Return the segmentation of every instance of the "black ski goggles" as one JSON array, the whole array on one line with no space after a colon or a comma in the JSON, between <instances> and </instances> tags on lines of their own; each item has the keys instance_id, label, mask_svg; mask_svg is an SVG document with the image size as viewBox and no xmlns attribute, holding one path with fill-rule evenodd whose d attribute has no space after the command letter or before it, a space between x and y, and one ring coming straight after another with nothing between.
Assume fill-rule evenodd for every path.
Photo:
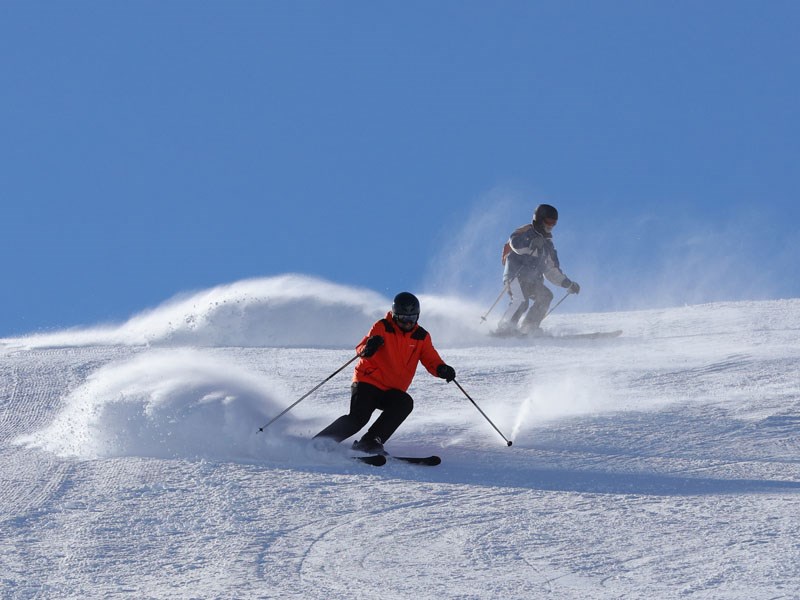
<instances>
[{"instance_id":1,"label":"black ski goggles","mask_svg":"<svg viewBox=\"0 0 800 600\"><path fill-rule=\"evenodd\" d=\"M398 323L407 324L416 324L418 320L418 315L402 315L394 314L394 318Z\"/></svg>"}]
</instances>

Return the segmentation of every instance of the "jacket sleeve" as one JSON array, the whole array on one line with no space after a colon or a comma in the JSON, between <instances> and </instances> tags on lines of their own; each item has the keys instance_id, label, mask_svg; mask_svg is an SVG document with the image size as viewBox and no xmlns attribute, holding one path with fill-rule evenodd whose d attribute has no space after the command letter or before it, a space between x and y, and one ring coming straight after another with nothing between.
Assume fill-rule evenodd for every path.
<instances>
[{"instance_id":1,"label":"jacket sleeve","mask_svg":"<svg viewBox=\"0 0 800 600\"><path fill-rule=\"evenodd\" d=\"M436 370L440 365L445 364L444 362L434 347L431 340L430 334L428 334L425 339L423 349L420 357L420 361L429 373L438 377Z\"/></svg>"},{"instance_id":2,"label":"jacket sleeve","mask_svg":"<svg viewBox=\"0 0 800 600\"><path fill-rule=\"evenodd\" d=\"M526 236L520 235L512 234L508 241L509 246L513 252L520 255L525 254L530 254L531 252L529 244L522 238Z\"/></svg>"},{"instance_id":3,"label":"jacket sleeve","mask_svg":"<svg viewBox=\"0 0 800 600\"><path fill-rule=\"evenodd\" d=\"M540 255L546 243L543 237L535 233L530 225L519 228L511 235L508 242L513 252L519 255Z\"/></svg>"},{"instance_id":4,"label":"jacket sleeve","mask_svg":"<svg viewBox=\"0 0 800 600\"><path fill-rule=\"evenodd\" d=\"M373 325L368 333L355 348L356 353L360 355L364 348L369 337L376 335L385 335L384 327L380 327L382 321L378 321Z\"/></svg>"},{"instance_id":5,"label":"jacket sleeve","mask_svg":"<svg viewBox=\"0 0 800 600\"><path fill-rule=\"evenodd\" d=\"M553 285L563 286L564 282L568 280L567 276L561 271L557 253L554 246L550 240L549 243L549 252L547 253L545 265L544 275Z\"/></svg>"}]
</instances>

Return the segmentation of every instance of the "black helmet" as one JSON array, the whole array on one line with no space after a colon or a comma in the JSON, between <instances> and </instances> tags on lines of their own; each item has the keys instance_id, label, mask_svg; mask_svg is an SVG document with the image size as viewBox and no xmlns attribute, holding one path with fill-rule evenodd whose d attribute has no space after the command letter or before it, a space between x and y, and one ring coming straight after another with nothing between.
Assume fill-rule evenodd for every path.
<instances>
[{"instance_id":1,"label":"black helmet","mask_svg":"<svg viewBox=\"0 0 800 600\"><path fill-rule=\"evenodd\" d=\"M414 317L414 323L419 316L420 312L420 304L418 299L412 294L408 292L401 292L395 296L392 305L392 311L393 317L397 318L399 316L408 318L409 317ZM403 319L407 321L411 319Z\"/></svg>"},{"instance_id":2,"label":"black helmet","mask_svg":"<svg viewBox=\"0 0 800 600\"><path fill-rule=\"evenodd\" d=\"M543 224L545 219L549 219L558 220L558 212L556 208L548 204L540 204L535 210L533 217L533 222Z\"/></svg>"}]
</instances>

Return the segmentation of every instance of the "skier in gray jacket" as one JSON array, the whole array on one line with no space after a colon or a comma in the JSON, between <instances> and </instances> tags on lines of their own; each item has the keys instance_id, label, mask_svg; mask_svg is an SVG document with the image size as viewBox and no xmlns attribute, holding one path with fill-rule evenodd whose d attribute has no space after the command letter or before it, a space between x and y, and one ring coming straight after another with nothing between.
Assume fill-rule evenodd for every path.
<instances>
[{"instance_id":1,"label":"skier in gray jacket","mask_svg":"<svg viewBox=\"0 0 800 600\"><path fill-rule=\"evenodd\" d=\"M545 276L552 284L565 288L571 293L579 293L580 287L577 283L569 279L561 270L556 250L552 240L552 231L558 221L558 211L551 205L541 204L535 210L531 224L524 225L512 233L504 249L503 257L505 266L503 279L510 298L510 302L498 325L497 334L502 335L512 335L518 333L533 335L541 335L540 324L548 310L553 298L553 293L544 283ZM525 315L518 328L517 324L524 313ZM534 303L529 309L531 299Z\"/></svg>"}]
</instances>

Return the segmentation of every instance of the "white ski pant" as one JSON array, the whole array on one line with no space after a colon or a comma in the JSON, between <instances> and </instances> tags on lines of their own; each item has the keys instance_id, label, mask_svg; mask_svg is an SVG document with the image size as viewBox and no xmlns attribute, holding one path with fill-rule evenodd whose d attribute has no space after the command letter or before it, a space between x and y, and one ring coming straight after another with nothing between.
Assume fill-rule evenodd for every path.
<instances>
[{"instance_id":1,"label":"white ski pant","mask_svg":"<svg viewBox=\"0 0 800 600\"><path fill-rule=\"evenodd\" d=\"M506 328L515 325L522 312L527 309L529 302L524 295L518 278L514 278L509 283L507 288L510 299L509 305L500 320L498 328Z\"/></svg>"},{"instance_id":2,"label":"white ski pant","mask_svg":"<svg viewBox=\"0 0 800 600\"><path fill-rule=\"evenodd\" d=\"M534 328L539 326L553 299L553 294L541 279L535 282L526 281L522 283L519 278L515 278L508 283L508 292L510 296L510 302L498 325L499 329L515 327L520 318L528 309L530 299L534 300L534 305L524 319L524 324Z\"/></svg>"}]
</instances>

